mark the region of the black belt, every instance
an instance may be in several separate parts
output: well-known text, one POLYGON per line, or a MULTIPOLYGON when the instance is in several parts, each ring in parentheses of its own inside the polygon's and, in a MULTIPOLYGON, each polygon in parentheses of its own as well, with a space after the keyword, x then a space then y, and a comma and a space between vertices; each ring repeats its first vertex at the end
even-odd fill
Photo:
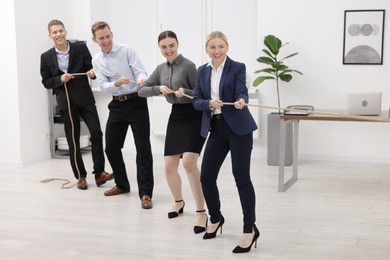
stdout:
POLYGON ((117 101, 126 101, 131 99, 136 98, 138 97, 138 93, 132 93, 130 94, 121 95, 117 96, 113 96, 113 99, 117 101))
POLYGON ((223 118, 223 114, 221 113, 219 114, 214 114, 212 117, 212 119, 222 119, 223 118))

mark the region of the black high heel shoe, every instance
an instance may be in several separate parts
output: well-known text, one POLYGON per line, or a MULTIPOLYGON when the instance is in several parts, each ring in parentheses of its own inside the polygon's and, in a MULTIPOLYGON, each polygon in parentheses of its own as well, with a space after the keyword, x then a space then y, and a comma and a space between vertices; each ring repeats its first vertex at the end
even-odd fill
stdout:
POLYGON ((222 234, 222 227, 225 221, 224 217, 221 214, 221 218, 220 220, 217 228, 214 232, 210 233, 206 232, 203 237, 203 239, 208 239, 215 238, 216 236, 216 234, 219 228, 221 228, 220 234, 222 234))
POLYGON ((180 202, 184 202, 183 203, 182 209, 181 207, 180 209, 177 213, 176 211, 168 212, 168 217, 169 219, 174 218, 179 216, 179 214, 182 214, 184 209, 185 203, 183 200, 178 200, 174 202, 176 202, 176 203, 180 202))
MULTIPOLYGON (((195 234, 201 233, 205 231, 206 231, 207 226, 208 222, 208 219, 206 213, 203 214, 206 215, 206 220, 205 227, 196 225, 195 227, 194 225, 194 230, 193 228, 195 234)), ((204 210, 198 210, 200 211, 196 211, 196 213, 201 213, 206 211, 204 210)))
POLYGON ((256 226, 254 226, 254 231, 255 233, 251 243, 249 247, 245 248, 238 246, 235 248, 234 248, 232 252, 235 253, 245 253, 250 251, 253 244, 254 242, 255 244, 255 248, 257 248, 257 239, 259 238, 260 234, 260 233, 256 226))

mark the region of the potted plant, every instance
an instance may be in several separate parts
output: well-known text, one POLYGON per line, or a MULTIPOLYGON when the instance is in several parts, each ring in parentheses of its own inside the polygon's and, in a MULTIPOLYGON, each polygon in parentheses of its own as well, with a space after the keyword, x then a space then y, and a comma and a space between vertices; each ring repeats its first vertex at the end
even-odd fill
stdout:
MULTIPOLYGON (((293 78, 292 73, 297 73, 303 75, 301 72, 290 68, 284 63, 285 60, 298 54, 298 52, 289 55, 279 60, 280 49, 289 43, 283 44, 279 38, 273 35, 269 35, 264 38, 264 45, 267 47, 261 51, 267 55, 265 56, 260 56, 257 61, 268 66, 268 67, 255 71, 255 73, 261 73, 266 74, 257 77, 253 82, 253 86, 256 87, 266 80, 275 80, 276 86, 278 106, 279 110, 278 113, 270 113, 267 118, 268 134, 267 138, 268 154, 268 165, 278 165, 279 159, 279 135, 281 106, 280 101, 280 97, 279 80, 286 82, 290 82, 293 78)), ((292 126, 290 123, 287 128, 286 160, 285 165, 292 165, 292 126)))
POLYGON ((286 82, 290 82, 293 77, 291 73, 297 73, 303 75, 301 72, 290 68, 285 64, 284 65, 284 60, 292 57, 298 54, 298 52, 289 55, 279 60, 278 57, 281 48, 290 43, 282 44, 282 41, 274 35, 267 35, 264 40, 264 45, 268 48, 261 50, 268 56, 261 56, 256 60, 259 62, 267 65, 270 67, 255 71, 255 73, 265 73, 268 75, 259 76, 253 81, 253 86, 256 87, 266 80, 274 79, 276 83, 277 96, 278 102, 278 107, 280 107, 280 99, 279 80, 286 82))

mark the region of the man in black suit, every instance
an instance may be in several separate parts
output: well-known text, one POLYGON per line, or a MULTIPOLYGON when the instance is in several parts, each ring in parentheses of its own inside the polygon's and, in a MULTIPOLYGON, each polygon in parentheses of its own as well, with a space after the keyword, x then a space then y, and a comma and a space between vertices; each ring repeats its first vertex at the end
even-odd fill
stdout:
POLYGON ((90 140, 92 145, 92 155, 95 178, 97 186, 103 185, 106 181, 113 179, 113 174, 105 173, 105 162, 102 139, 102 133, 93 94, 87 77, 83 76, 71 75, 75 73, 86 73, 88 77, 93 79, 96 77, 94 71, 92 70, 91 55, 85 43, 72 43, 66 40, 67 33, 64 24, 58 20, 51 20, 48 25, 49 36, 53 41, 55 46, 41 55, 41 65, 40 70, 44 87, 48 89, 52 89, 57 98, 57 101, 61 116, 64 122, 65 133, 69 148, 71 165, 74 175, 78 181, 78 188, 84 190, 88 188, 86 177, 87 173, 85 169, 80 150, 80 117, 84 120, 89 130, 91 136, 90 140))

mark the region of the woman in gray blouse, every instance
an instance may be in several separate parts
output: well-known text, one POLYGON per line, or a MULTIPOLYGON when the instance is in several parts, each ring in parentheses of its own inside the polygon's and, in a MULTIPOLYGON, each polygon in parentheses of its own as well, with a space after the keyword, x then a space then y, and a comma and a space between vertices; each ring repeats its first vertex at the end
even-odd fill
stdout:
POLYGON ((168 102, 172 104, 171 112, 168 123, 166 135, 164 152, 165 162, 165 173, 168 184, 174 198, 175 202, 170 212, 168 212, 168 218, 174 218, 179 216, 183 211, 185 204, 182 193, 181 180, 178 170, 179 163, 181 159, 189 181, 191 190, 196 204, 196 224, 194 227, 194 233, 200 233, 206 230, 208 219, 205 213, 204 200, 200 180, 200 173, 197 162, 205 140, 200 134, 202 112, 194 109, 192 105, 192 100, 184 95, 192 96, 196 81, 197 75, 197 70, 195 64, 178 53, 179 44, 176 34, 171 31, 163 31, 158 38, 158 43, 161 53, 168 61, 159 65, 139 90, 138 95, 144 97, 157 96, 163 94, 168 102))

